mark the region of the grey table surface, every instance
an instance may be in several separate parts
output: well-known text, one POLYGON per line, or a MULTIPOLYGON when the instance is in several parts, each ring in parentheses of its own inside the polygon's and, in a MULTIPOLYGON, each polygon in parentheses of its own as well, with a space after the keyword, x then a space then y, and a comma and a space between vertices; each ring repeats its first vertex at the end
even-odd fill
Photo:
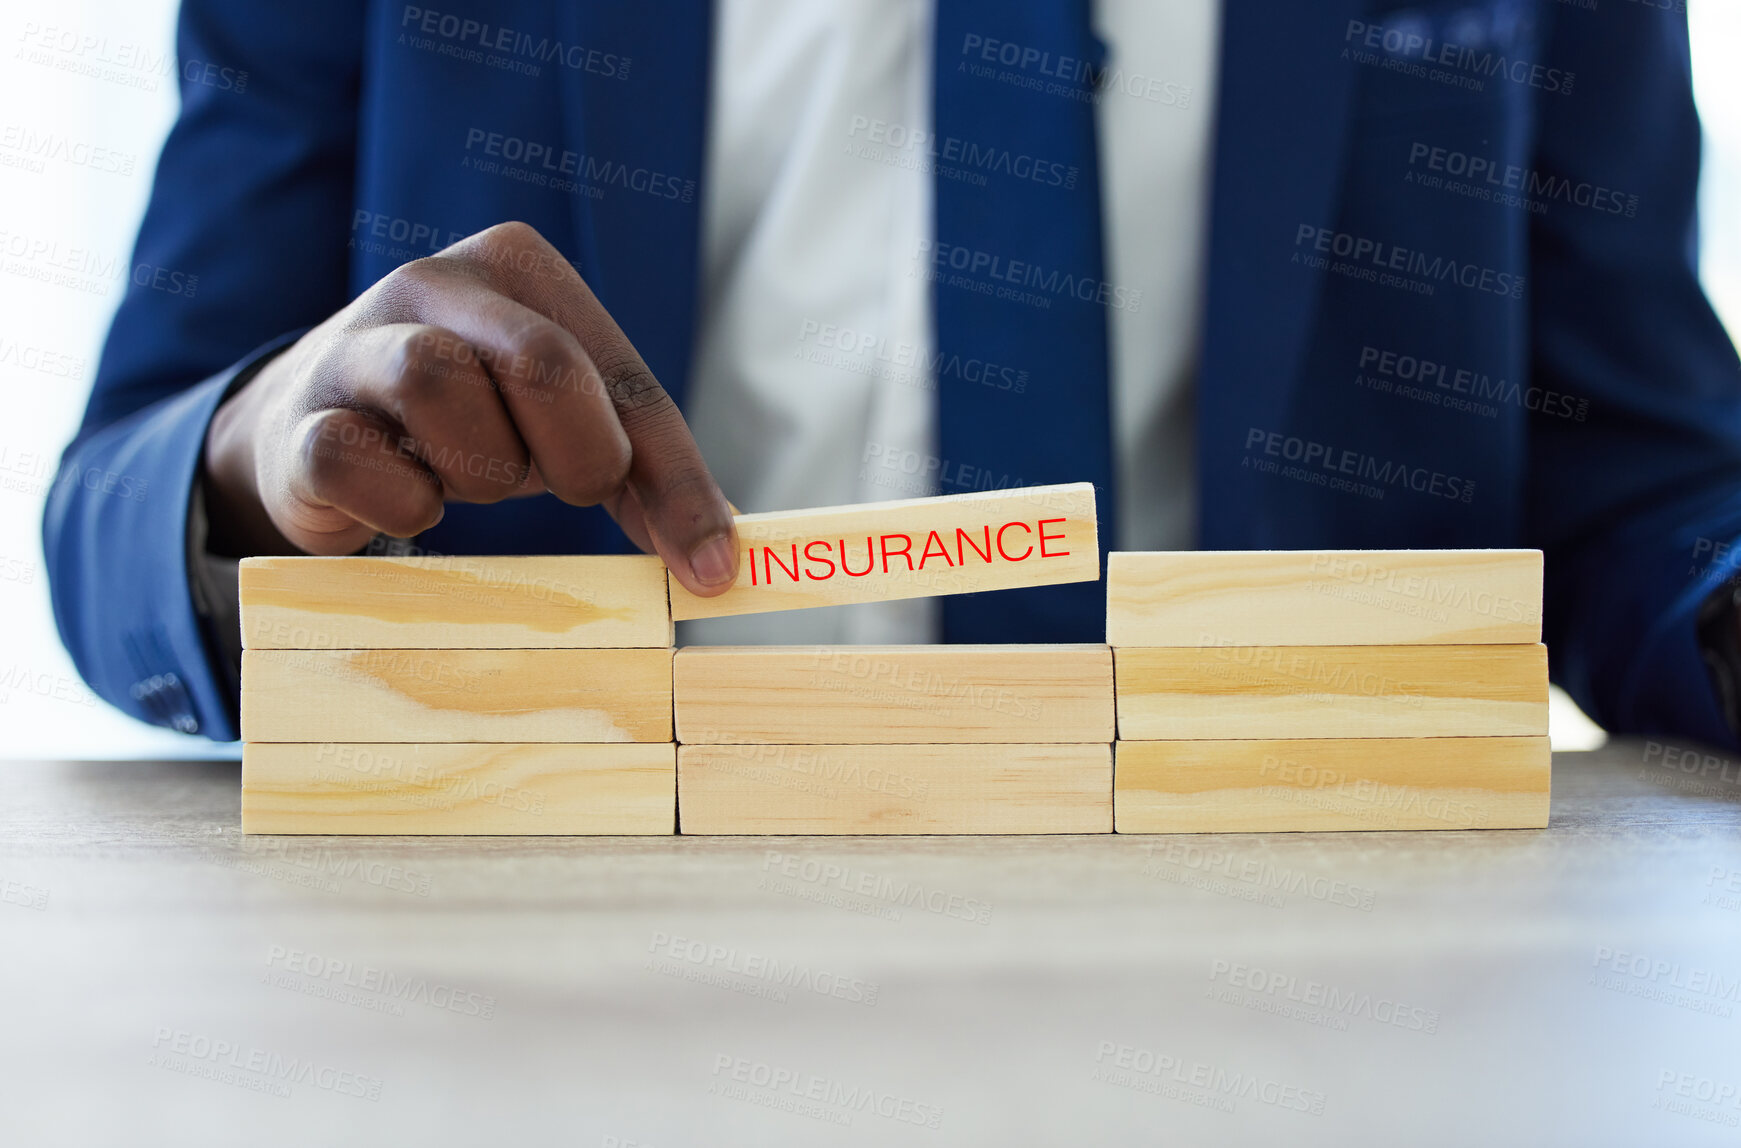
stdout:
POLYGON ((1546 831, 1009 838, 244 838, 238 831, 238 768, 232 763, 0 763, 0 1144, 552 1144, 614 1146, 826 1144, 1741 1144, 1741 763, 1650 742, 1555 757, 1552 823, 1546 831))

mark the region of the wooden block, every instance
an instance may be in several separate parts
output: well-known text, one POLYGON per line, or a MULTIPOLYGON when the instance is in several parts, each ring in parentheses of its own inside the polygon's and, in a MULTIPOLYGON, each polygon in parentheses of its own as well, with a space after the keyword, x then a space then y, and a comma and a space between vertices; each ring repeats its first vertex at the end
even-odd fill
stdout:
POLYGON ((1543 586, 1542 555, 1538 550, 1115 552, 1109 555, 1107 637, 1112 646, 1308 645, 1532 643, 1540 641, 1543 586))
POLYGON ((1207 648, 1122 648, 1114 650, 1119 736, 1124 739, 1322 738, 1538 735, 1547 733, 1548 682, 1545 646, 1539 645, 1223 647, 1207 648))
POLYGON ((675 833, 675 745, 671 743, 568 744, 247 744, 243 750, 242 827, 245 833, 394 834, 639 835, 675 833))
POLYGON ((1114 785, 1117 832, 1155 833, 1542 828, 1548 824, 1551 753, 1547 736, 1118 742, 1114 785))
POLYGON ((1002 834, 1111 833, 1111 745, 986 745, 936 744, 893 747, 865 745, 681 745, 678 752, 679 828, 684 835, 849 834, 1002 834))
POLYGON ((1114 735, 1112 651, 1104 645, 939 645, 935 646, 691 647, 677 652, 674 670, 677 738, 682 743, 1063 743, 1110 742, 1114 735))
POLYGON ((242 559, 239 580, 243 644, 254 649, 669 647, 673 642, 664 564, 656 556, 450 557, 430 558, 269 557, 242 559))
POLYGON ((241 734, 246 742, 667 742, 672 740, 671 649, 600 649, 596 650, 245 650, 242 667, 241 734))
POLYGON ((679 620, 1093 580, 1100 576, 1096 513, 1092 483, 1076 483, 796 511, 741 515, 736 518, 741 563, 735 586, 716 598, 699 598, 670 579, 672 615, 679 620))

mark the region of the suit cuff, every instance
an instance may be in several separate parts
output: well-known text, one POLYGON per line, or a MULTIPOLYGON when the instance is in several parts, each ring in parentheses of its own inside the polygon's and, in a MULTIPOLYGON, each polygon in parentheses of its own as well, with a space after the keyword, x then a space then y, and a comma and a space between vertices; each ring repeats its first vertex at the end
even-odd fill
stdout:
POLYGON ((187 565, 191 597, 195 609, 225 664, 237 667, 238 675, 242 648, 239 612, 239 558, 213 553, 208 546, 209 520, 206 509, 202 465, 202 480, 192 483, 187 519, 187 565))
POLYGON ((288 335, 261 348, 227 371, 88 433, 69 448, 45 513, 45 542, 59 631, 82 676, 97 694, 133 716, 152 723, 222 741, 238 736, 239 669, 196 605, 196 581, 189 538, 189 512, 201 471, 206 430, 219 404, 266 361, 298 336, 288 335))

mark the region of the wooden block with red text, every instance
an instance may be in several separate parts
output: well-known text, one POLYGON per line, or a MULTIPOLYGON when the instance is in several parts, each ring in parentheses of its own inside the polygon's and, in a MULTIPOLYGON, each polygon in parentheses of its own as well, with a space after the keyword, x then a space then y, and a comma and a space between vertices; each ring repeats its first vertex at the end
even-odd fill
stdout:
POLYGON ((741 568, 735 585, 717 598, 693 596, 672 578, 669 587, 672 617, 681 620, 1095 580, 1099 577, 1097 522, 1093 484, 1080 483, 737 516, 741 568))

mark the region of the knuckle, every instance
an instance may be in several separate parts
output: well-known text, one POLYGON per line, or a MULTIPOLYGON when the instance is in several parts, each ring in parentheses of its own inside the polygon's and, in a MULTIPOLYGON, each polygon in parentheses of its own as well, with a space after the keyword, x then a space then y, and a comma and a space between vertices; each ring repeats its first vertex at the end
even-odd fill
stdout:
POLYGON ((452 291, 455 284, 470 272, 464 262, 446 254, 439 253, 404 263, 390 271, 365 292, 364 298, 371 300, 370 314, 409 320, 420 314, 430 300, 452 291))
POLYGON ((605 449, 600 452, 598 465, 605 479, 608 493, 621 489, 628 481, 633 467, 633 451, 627 439, 623 437, 614 441, 605 449))
POLYGON ((316 420, 309 426, 301 445, 301 465, 310 488, 324 497, 341 490, 352 469, 353 444, 361 440, 362 428, 336 411, 316 420))
POLYGON ((403 538, 413 537, 429 527, 436 516, 436 510, 426 500, 407 498, 395 502, 379 512, 382 532, 394 537, 403 538))
POLYGON ((558 250, 530 225, 518 220, 495 224, 477 235, 475 244, 466 244, 467 262, 474 272, 494 281, 560 277, 565 270, 572 272, 572 268, 558 250))
POLYGON ((604 388, 618 410, 629 417, 649 418, 675 408, 672 400, 653 374, 638 357, 626 355, 618 358, 597 362, 604 388))
POLYGON ((429 330, 420 330, 406 335, 397 341, 390 352, 386 368, 388 379, 396 388, 422 385, 438 379, 435 338, 429 330))
POLYGON ((492 365, 492 372, 499 385, 515 387, 547 402, 552 399, 548 392, 559 388, 565 379, 573 378, 575 355, 568 335, 553 323, 540 322, 531 324, 510 337, 507 343, 510 353, 504 358, 499 357, 492 365))
POLYGON ((332 410, 312 421, 302 443, 302 466, 312 489, 326 493, 345 493, 371 488, 374 483, 428 476, 415 462, 415 452, 406 450, 408 441, 375 420, 348 410, 332 410))
POLYGON ((429 329, 408 334, 397 340, 385 354, 385 361, 380 367, 384 384, 381 406, 385 414, 403 425, 418 411, 438 414, 458 402, 458 388, 463 380, 463 373, 456 371, 451 351, 443 358, 435 336, 429 329))
POLYGON ((523 291, 539 280, 569 283, 579 280, 579 273, 560 250, 529 224, 518 220, 499 223, 469 236, 448 248, 402 267, 401 272, 418 264, 426 265, 414 274, 436 286, 435 280, 452 281, 454 276, 463 276, 473 281, 499 288, 517 284, 523 291))
POLYGON ((521 220, 509 220, 492 225, 479 233, 480 240, 486 245, 494 247, 505 247, 517 250, 546 244, 545 239, 535 227, 521 220))
POLYGON ((396 267, 384 277, 383 284, 401 290, 409 289, 417 291, 427 290, 440 283, 448 271, 450 264, 445 257, 434 255, 415 259, 396 267))
POLYGON ((532 324, 517 334, 512 342, 516 353, 535 366, 544 368, 542 374, 548 375, 555 366, 572 358, 571 339, 563 330, 553 323, 544 322, 532 324))
POLYGON ((482 504, 492 504, 511 497, 520 489, 529 472, 529 465, 523 453, 511 450, 479 449, 449 452, 439 473, 446 488, 463 501, 482 504))
POLYGON ((494 495, 490 484, 481 480, 466 476, 463 472, 452 474, 444 472, 439 476, 442 480, 445 492, 457 501, 474 504, 489 504, 500 501, 500 497, 494 495))

